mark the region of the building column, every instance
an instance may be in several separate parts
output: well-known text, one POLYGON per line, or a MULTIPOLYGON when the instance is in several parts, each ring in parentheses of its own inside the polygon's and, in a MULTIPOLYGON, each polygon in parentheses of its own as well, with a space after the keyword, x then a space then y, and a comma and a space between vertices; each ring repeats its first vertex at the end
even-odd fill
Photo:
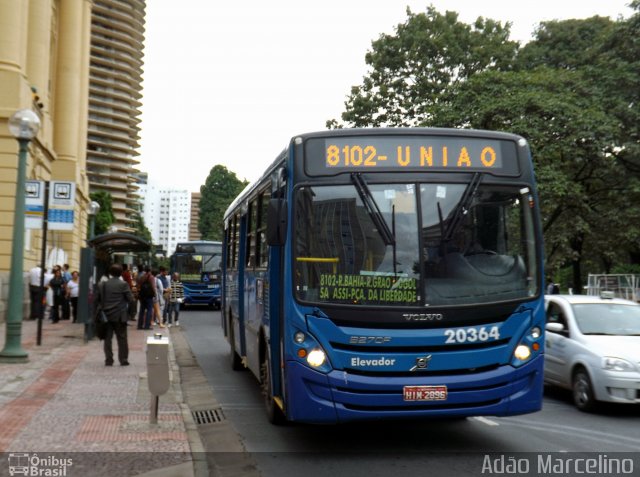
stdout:
POLYGON ((62 232, 55 234, 58 244, 69 254, 69 262, 72 268, 79 268, 79 250, 83 246, 86 233, 86 212, 88 204, 88 185, 85 178, 87 133, 88 83, 90 40, 91 8, 92 4, 91 0, 59 0, 57 58, 55 75, 56 103, 53 121, 54 125, 53 145, 57 156, 52 169, 52 179, 73 181, 76 185, 75 232, 62 232))
POLYGON ((84 130, 80 124, 81 108, 86 107, 88 102, 87 98, 81 98, 80 91, 86 91, 82 84, 82 80, 87 77, 83 74, 83 68, 88 68, 88 64, 82 65, 84 48, 82 42, 86 40, 84 33, 85 29, 83 24, 85 20, 84 7, 85 0, 61 0, 60 4, 58 24, 58 55, 56 77, 56 106, 54 122, 54 147, 56 151, 58 160, 54 166, 53 175, 55 179, 71 180, 75 178, 76 161, 79 155, 78 144, 78 132, 84 130))

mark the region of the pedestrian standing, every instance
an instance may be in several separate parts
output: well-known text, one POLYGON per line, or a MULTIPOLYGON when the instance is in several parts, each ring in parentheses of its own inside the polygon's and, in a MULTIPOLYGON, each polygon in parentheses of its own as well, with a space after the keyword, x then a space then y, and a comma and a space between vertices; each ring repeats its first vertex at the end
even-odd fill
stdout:
POLYGON ((164 266, 159 266, 159 275, 158 277, 162 283, 163 290, 161 310, 162 314, 162 323, 166 325, 170 302, 170 283, 171 281, 167 271, 164 266))
POLYGON ((67 294, 66 295, 71 307, 71 314, 73 319, 73 323, 77 323, 77 309, 78 305, 79 285, 79 274, 76 270, 71 273, 71 279, 67 282, 66 287, 67 294))
POLYGON ((42 270, 40 266, 37 265, 29 270, 29 276, 30 307, 30 319, 34 320, 43 317, 44 288, 41 284, 42 280, 42 270))
POLYGON ((114 264, 110 266, 108 273, 109 277, 106 281, 100 283, 97 288, 96 302, 107 316, 106 331, 104 342, 105 366, 113 366, 114 360, 112 345, 112 339, 114 335, 116 336, 118 351, 118 359, 121 365, 125 366, 129 365, 128 356, 127 322, 129 316, 128 312, 130 304, 134 300, 129 285, 121 279, 122 267, 118 264, 114 264))
MULTIPOLYGON (((71 316, 70 307, 70 302, 67 296, 67 293, 65 292, 62 298, 62 319, 69 320, 71 316)), ((70 266, 65 263, 62 268, 61 273, 62 271, 62 277, 66 286, 71 279, 72 278, 71 274, 69 270, 70 266)))
POLYGON ((45 268, 44 280, 43 284, 44 288, 43 293, 44 291, 43 306, 45 313, 48 305, 49 309, 49 318, 51 318, 51 308, 53 305, 53 298, 51 289, 49 286, 50 281, 54 276, 53 271, 45 268))
POLYGON ((65 284, 60 266, 54 269, 53 277, 49 282, 49 287, 52 292, 52 298, 53 302, 51 310, 51 319, 53 323, 58 323, 61 317, 61 309, 63 306, 65 291, 65 284))
POLYGON ((131 273, 127 264, 122 264, 123 271, 122 275, 122 279, 128 284, 132 292, 133 298, 134 296, 134 301, 129 310, 129 321, 136 321, 137 306, 137 295, 136 288, 133 275, 131 273))
POLYGON ((154 306, 154 311, 155 323, 161 327, 166 327, 163 323, 162 309, 164 308, 164 287, 161 279, 160 278, 160 274, 157 270, 152 272, 153 276, 155 277, 156 293, 153 300, 154 306))
POLYGON ((140 304, 140 308, 138 316, 138 320, 137 329, 151 329, 151 324, 154 311, 153 300, 155 293, 155 279, 151 273, 150 268, 146 267, 144 272, 138 279, 138 297, 140 304))
POLYGON ((180 307, 184 299, 184 290, 183 285, 180 279, 179 273, 175 272, 174 273, 171 280, 171 289, 169 302, 168 322, 168 326, 171 327, 175 317, 175 325, 179 327, 179 315, 180 307))

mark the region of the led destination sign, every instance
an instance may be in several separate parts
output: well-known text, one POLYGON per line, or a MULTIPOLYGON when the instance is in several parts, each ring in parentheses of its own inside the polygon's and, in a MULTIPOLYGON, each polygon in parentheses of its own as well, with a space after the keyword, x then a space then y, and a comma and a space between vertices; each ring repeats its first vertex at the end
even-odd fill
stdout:
POLYGON ((402 171, 421 172, 433 171, 450 172, 476 171, 489 172, 501 175, 517 175, 518 171, 516 150, 514 142, 490 139, 462 137, 424 136, 355 136, 321 139, 308 140, 306 168, 311 175, 324 175, 351 171, 355 172, 376 171, 398 172, 402 171))

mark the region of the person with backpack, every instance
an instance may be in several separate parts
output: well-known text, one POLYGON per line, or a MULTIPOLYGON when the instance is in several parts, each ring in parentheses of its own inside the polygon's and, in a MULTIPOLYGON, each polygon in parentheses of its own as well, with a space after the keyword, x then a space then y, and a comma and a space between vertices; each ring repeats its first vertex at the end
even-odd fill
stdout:
POLYGON ((137 329, 151 329, 152 318, 154 311, 154 298, 156 295, 155 282, 155 278, 152 274, 150 268, 146 266, 144 273, 139 279, 138 296, 140 303, 140 308, 138 318, 138 324, 137 329))

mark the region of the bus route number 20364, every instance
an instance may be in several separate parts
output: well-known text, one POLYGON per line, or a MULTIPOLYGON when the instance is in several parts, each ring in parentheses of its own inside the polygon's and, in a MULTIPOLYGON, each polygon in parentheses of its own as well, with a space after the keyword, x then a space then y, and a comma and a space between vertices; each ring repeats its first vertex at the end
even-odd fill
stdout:
POLYGON ((446 339, 445 343, 448 344, 483 342, 500 339, 500 332, 498 326, 494 326, 490 327, 476 327, 452 329, 446 329, 444 332, 446 339))

